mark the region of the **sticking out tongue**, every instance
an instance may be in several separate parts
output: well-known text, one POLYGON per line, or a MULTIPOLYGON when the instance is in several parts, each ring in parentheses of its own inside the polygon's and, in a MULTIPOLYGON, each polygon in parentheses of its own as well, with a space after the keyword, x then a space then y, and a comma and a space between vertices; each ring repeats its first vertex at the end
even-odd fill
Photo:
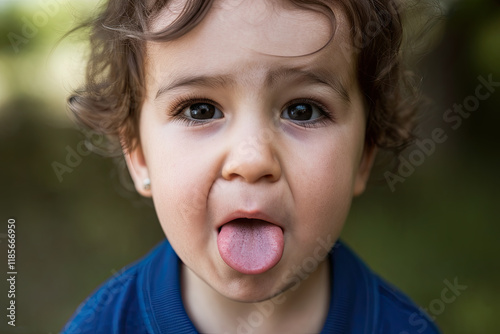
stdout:
POLYGON ((281 228, 273 224, 261 220, 251 219, 236 219, 222 226, 217 239, 219 253, 226 264, 232 268, 244 274, 260 274, 270 269, 276 265, 281 258, 284 246, 283 232, 281 228))

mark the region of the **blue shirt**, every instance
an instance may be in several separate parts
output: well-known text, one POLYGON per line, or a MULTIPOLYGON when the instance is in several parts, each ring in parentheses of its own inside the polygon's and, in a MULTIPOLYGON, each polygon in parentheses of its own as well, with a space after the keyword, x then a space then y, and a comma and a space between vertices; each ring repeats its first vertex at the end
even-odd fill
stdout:
MULTIPOLYGON (((61 332, 65 334, 154 333, 197 333, 183 306, 180 285, 180 268, 181 262, 169 243, 165 240, 141 260, 127 267, 106 282, 83 302, 61 332)), ((327 318, 321 333, 350 334, 431 334, 440 333, 433 323, 410 299, 377 276, 348 248, 342 242, 337 242, 330 255, 332 274, 330 304, 327 318)))

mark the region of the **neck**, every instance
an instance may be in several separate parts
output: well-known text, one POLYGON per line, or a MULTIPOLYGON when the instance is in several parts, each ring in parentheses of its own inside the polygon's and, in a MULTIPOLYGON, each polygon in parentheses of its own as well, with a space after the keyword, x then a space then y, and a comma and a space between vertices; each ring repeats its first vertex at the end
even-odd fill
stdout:
POLYGON ((276 332, 281 333, 320 333, 326 318, 330 301, 330 285, 329 260, 327 259, 318 266, 317 270, 299 284, 275 297, 266 301, 255 303, 245 303, 232 300, 220 294, 202 280, 183 264, 182 269, 182 295, 185 308, 191 320, 200 332, 215 333, 250 333, 255 334, 276 332))

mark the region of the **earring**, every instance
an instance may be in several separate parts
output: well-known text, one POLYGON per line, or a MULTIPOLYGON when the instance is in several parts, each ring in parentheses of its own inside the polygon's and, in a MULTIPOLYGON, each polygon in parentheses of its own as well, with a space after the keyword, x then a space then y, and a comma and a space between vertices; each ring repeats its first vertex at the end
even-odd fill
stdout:
POLYGON ((151 182, 149 178, 145 178, 143 181, 143 189, 146 190, 150 190, 151 188, 151 182))

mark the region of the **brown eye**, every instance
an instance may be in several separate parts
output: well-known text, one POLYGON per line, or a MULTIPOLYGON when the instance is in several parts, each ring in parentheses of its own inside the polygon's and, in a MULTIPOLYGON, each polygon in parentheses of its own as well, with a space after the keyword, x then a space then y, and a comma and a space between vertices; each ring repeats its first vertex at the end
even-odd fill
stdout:
POLYGON ((222 114, 220 110, 213 105, 209 103, 194 103, 185 109, 184 114, 186 117, 197 120, 208 120, 213 119, 222 118, 222 114))
POLYGON ((307 121, 316 119, 322 116, 321 110, 317 107, 310 103, 294 103, 285 108, 282 113, 282 118, 287 119, 294 121, 307 121))
POLYGON ((310 119, 312 115, 312 106, 309 104, 304 104, 300 103, 302 104, 294 104, 288 107, 286 110, 287 115, 289 119, 294 120, 310 120, 310 119))

